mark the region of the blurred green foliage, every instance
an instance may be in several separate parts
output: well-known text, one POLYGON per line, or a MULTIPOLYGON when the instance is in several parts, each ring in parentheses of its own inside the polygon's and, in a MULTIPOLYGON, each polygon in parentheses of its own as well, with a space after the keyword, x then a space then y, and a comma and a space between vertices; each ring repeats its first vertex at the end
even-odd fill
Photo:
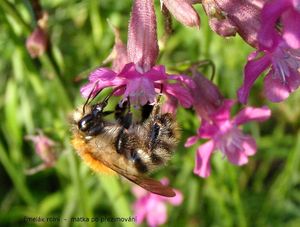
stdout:
MULTIPOLYGON (((23 217, 60 217, 61 219, 73 217, 98 217, 102 216, 119 217, 133 216, 132 205, 134 198, 130 190, 130 184, 116 177, 94 174, 80 160, 71 146, 68 115, 78 105, 84 102, 79 91, 80 86, 86 82, 89 71, 99 66, 110 52, 114 41, 113 33, 107 22, 107 18, 121 30, 123 40, 126 41, 127 27, 131 1, 97 0, 78 1, 48 0, 42 1, 43 8, 49 13, 49 33, 52 46, 48 53, 37 60, 31 59, 25 48, 25 40, 35 25, 28 0, 20 1, 0 0, 0 43, 1 57, 0 72, 1 76, 0 91, 0 202, 0 226, 16 226, 25 225, 23 217), (31 176, 24 175, 24 171, 41 162, 30 142, 24 140, 24 135, 35 134, 37 129, 42 129, 46 135, 55 140, 59 158, 55 166, 31 176)), ((182 147, 185 139, 195 133, 199 124, 192 110, 179 109, 178 120, 182 126, 183 136, 180 146, 169 166, 156 173, 154 177, 159 179, 165 176, 169 178, 172 186, 182 191, 184 195, 184 203, 178 207, 168 207, 168 226, 300 226, 300 220, 300 95, 299 91, 292 95, 286 102, 278 104, 267 103, 261 94, 261 78, 252 91, 250 103, 257 106, 267 104, 272 108, 273 114, 270 120, 262 124, 249 124, 244 129, 256 138, 258 145, 258 152, 246 166, 238 167, 231 165, 218 153, 213 156, 212 173, 208 179, 201 179, 193 174, 194 160, 196 145, 189 149, 182 147)), ((211 32, 201 8, 197 7, 201 15, 202 22, 200 30, 187 28, 174 21, 174 33, 162 47, 159 63, 171 68, 178 63, 188 60, 193 61, 208 59, 213 60, 216 66, 215 82, 226 97, 235 99, 237 88, 241 85, 243 69, 247 56, 252 50, 239 37, 224 39, 211 32)), ((159 1, 156 1, 158 21, 159 37, 163 34, 162 20, 159 8, 159 1)), ((98 224, 59 222, 60 226, 93 226, 98 224)), ((108 226, 132 226, 134 223, 104 223, 108 226)))

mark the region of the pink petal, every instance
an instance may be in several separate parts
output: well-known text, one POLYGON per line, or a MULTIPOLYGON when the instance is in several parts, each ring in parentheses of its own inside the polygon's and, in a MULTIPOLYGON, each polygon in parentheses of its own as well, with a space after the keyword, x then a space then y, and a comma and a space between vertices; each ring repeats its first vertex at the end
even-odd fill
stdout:
POLYGON ((116 77, 116 73, 113 71, 109 69, 105 68, 101 68, 94 70, 89 76, 89 82, 85 85, 81 87, 80 91, 83 96, 83 97, 87 98, 92 91, 93 91, 92 97, 93 96, 98 93, 97 92, 106 87, 117 86, 123 85, 125 83, 124 79, 116 77))
POLYGON ((167 220, 167 211, 166 206, 163 202, 154 200, 151 200, 149 204, 147 206, 148 213, 147 214, 147 222, 149 226, 156 226, 164 224, 167 220))
POLYGON ((250 121, 264 121, 268 119, 271 115, 271 110, 267 107, 266 106, 259 108, 247 107, 243 109, 237 114, 233 120, 233 123, 237 125, 245 124, 246 123, 250 121))
POLYGON ((193 99, 189 91, 180 85, 178 84, 170 84, 164 83, 163 86, 163 90, 166 95, 170 95, 173 96, 178 99, 178 100, 183 107, 188 108, 193 104, 193 99))
POLYGON ((137 78, 142 76, 142 74, 136 70, 136 68, 135 64, 131 62, 131 63, 126 64, 121 71, 120 71, 118 75, 119 77, 123 77, 127 79, 132 79, 137 78))
POLYGON ((144 77, 139 77, 141 78, 132 79, 128 81, 126 89, 124 95, 125 98, 130 96, 130 102, 135 105, 145 105, 147 102, 152 103, 155 101, 155 97, 156 95, 153 82, 144 77))
POLYGON ((244 149, 244 151, 247 156, 251 156, 255 154, 257 149, 256 144, 256 142, 254 138, 250 136, 246 135, 245 135, 243 140, 242 145, 244 149))
POLYGON ((153 0, 134 0, 129 26, 128 35, 127 50, 129 61, 133 62, 140 67, 142 72, 147 72, 151 67, 155 65, 156 60, 158 56, 158 49, 156 25, 156 17, 154 9, 153 0))
POLYGON ((202 5, 205 11, 205 12, 208 16, 209 20, 209 24, 212 30, 218 34, 225 37, 230 36, 234 36, 236 33, 238 28, 236 26, 230 19, 225 16, 224 15, 222 11, 216 2, 214 1, 208 0, 210 1, 202 1, 202 5))
POLYGON ((89 81, 92 82, 97 82, 99 80, 105 80, 109 81, 115 79, 116 73, 113 71, 107 68, 99 68, 95 70, 90 73, 89 77, 89 81))
POLYGON ((174 190, 176 194, 174 197, 166 197, 167 201, 172 204, 172 205, 177 206, 181 204, 183 200, 183 196, 181 192, 178 190, 174 190))
POLYGON ((209 139, 213 138, 215 134, 219 131, 219 129, 216 124, 212 123, 214 122, 209 122, 205 120, 203 120, 201 126, 198 131, 198 137, 201 138, 205 139, 209 139))
POLYGON ((144 73, 145 78, 146 76, 149 80, 156 81, 161 80, 165 80, 167 79, 167 75, 165 69, 166 68, 162 65, 158 65, 153 67, 148 71, 149 72, 144 73))
MULTIPOLYGON (((85 85, 80 88, 80 92, 83 97, 87 98, 92 91, 94 89, 95 85, 94 83, 89 83, 85 85)), ((93 97, 98 93, 96 92, 93 93, 95 94, 92 94, 93 97)))
POLYGON ((283 33, 283 37, 289 46, 295 49, 299 49, 300 47, 300 31, 299 27, 300 17, 300 12, 298 12, 295 10, 290 10, 285 13, 282 16, 283 29, 284 29, 283 33))
POLYGON ((189 147, 195 144, 198 140, 199 139, 198 136, 191 136, 193 137, 189 137, 185 143, 184 145, 185 147, 189 147))
POLYGON ((149 198, 144 197, 146 198, 138 199, 133 205, 134 214, 136 217, 137 224, 141 224, 146 217, 147 214, 147 210, 145 205, 146 205, 149 199, 149 198))
POLYGON ((197 149, 195 162, 194 173, 199 176, 205 178, 209 176, 210 174, 210 158, 213 151, 215 147, 215 145, 213 141, 208 141, 202 145, 197 149))
POLYGON ((193 7, 190 1, 186 0, 161 0, 166 7, 171 13, 178 21, 186 26, 194 27, 195 26, 199 27, 200 25, 200 18, 198 14, 193 7))
POLYGON ((134 185, 133 189, 132 187, 132 191, 136 198, 139 199, 147 195, 148 193, 146 190, 141 187, 137 185, 134 185))
POLYGON ((216 85, 215 85, 209 80, 198 72, 193 72, 193 77, 195 84, 195 88, 191 88, 191 93, 194 94, 198 94, 194 96, 194 107, 197 114, 199 116, 203 119, 208 120, 210 120, 211 115, 212 115, 222 106, 223 102, 224 99, 216 85))
POLYGON ((180 75, 170 75, 169 74, 168 79, 173 80, 178 80, 176 81, 181 82, 181 84, 190 88, 195 88, 196 86, 196 85, 193 79, 189 76, 187 76, 182 74, 180 75))
POLYGON ((245 153, 240 150, 237 150, 237 147, 234 151, 232 150, 231 150, 227 152, 226 151, 226 155, 228 159, 232 164, 237 165, 239 166, 244 165, 247 163, 248 163, 248 157, 245 153))
POLYGON ((178 104, 178 100, 173 96, 167 96, 167 100, 163 103, 162 110, 163 113, 169 113, 176 114, 176 112, 178 104))
POLYGON ((80 91, 83 97, 87 98, 93 90, 92 97, 94 97, 97 93, 97 92, 103 89, 103 88, 110 87, 117 87, 122 85, 126 82, 125 81, 119 78, 117 78, 111 81, 102 81, 100 80, 94 83, 92 83, 90 82, 85 85, 81 87, 80 91))
POLYGON ((260 29, 258 39, 259 37, 260 46, 262 46, 262 48, 266 48, 270 49, 271 48, 275 45, 274 41, 276 41, 278 34, 275 28, 275 24, 278 19, 281 15, 287 8, 290 4, 289 1, 283 0, 274 0, 266 3, 263 8, 262 13, 262 25, 260 29))
POLYGON ((218 35, 226 37, 232 36, 236 36, 235 35, 238 29, 237 28, 234 23, 226 18, 225 19, 211 18, 209 21, 209 25, 213 31, 217 33, 218 35))
POLYGON ((246 42, 254 47, 258 46, 257 38, 257 34, 261 25, 261 9, 258 4, 255 3, 255 1, 228 0, 217 0, 216 3, 222 11, 223 13, 238 29, 237 31, 239 34, 246 42))
POLYGON ((271 70, 265 78, 264 81, 264 92, 266 96, 270 101, 275 102, 280 102, 284 100, 289 96, 290 92, 290 90, 288 86, 282 82, 280 77, 273 74, 273 70, 271 70))
POLYGON ((226 155, 228 159, 232 164, 240 166, 245 164, 248 163, 248 156, 242 151, 244 150, 240 150, 237 148, 232 146, 230 150, 227 147, 226 151, 226 155))
POLYGON ((227 99, 225 99, 221 107, 214 113, 212 114, 211 118, 213 118, 215 122, 216 121, 220 122, 221 121, 228 121, 226 120, 230 119, 231 111, 232 106, 235 104, 235 100, 227 99))
POLYGON ((289 76, 286 77, 287 83, 289 87, 290 91, 290 92, 294 92, 300 85, 300 71, 296 71, 300 69, 290 69, 290 73, 289 76))
POLYGON ((266 55, 258 59, 253 59, 249 60, 245 67, 245 71, 244 80, 242 87, 238 90, 238 97, 240 102, 244 104, 246 104, 251 89, 255 81, 259 76, 270 64, 270 55, 266 55))
POLYGON ((169 186, 169 179, 165 177, 160 180, 160 181, 162 184, 167 186, 168 184, 169 186))
POLYGON ((292 2, 293 6, 295 9, 295 10, 300 11, 300 1, 298 0, 289 0, 292 2))

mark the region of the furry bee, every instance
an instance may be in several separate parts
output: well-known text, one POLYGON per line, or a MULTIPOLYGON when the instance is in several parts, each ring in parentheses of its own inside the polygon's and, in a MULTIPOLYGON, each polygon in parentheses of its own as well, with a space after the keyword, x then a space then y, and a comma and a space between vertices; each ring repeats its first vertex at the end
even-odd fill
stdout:
POLYGON ((72 144, 81 158, 96 172, 115 172, 147 190, 153 193, 168 197, 175 197, 175 192, 169 187, 164 185, 160 182, 146 176, 149 173, 157 169, 168 161, 171 157, 177 144, 180 135, 178 125, 171 113, 161 114, 158 98, 156 105, 145 105, 142 109, 142 120, 135 122, 132 119, 132 115, 129 102, 124 102, 122 106, 117 105, 115 111, 104 111, 109 99, 113 92, 103 100, 103 101, 92 105, 88 104, 89 97, 83 107, 74 112, 73 117, 73 135, 72 144), (115 114, 116 121, 107 121, 106 116, 113 113, 115 114))

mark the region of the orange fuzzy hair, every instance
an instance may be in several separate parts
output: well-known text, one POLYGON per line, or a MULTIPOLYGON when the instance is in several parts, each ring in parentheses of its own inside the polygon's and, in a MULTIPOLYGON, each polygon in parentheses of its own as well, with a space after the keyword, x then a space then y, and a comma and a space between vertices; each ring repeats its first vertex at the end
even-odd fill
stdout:
POLYGON ((98 172, 110 174, 115 174, 115 172, 101 162, 101 160, 95 159, 91 153, 92 148, 86 143, 78 133, 74 133, 73 140, 72 138, 71 142, 78 154, 82 159, 93 171, 98 172))

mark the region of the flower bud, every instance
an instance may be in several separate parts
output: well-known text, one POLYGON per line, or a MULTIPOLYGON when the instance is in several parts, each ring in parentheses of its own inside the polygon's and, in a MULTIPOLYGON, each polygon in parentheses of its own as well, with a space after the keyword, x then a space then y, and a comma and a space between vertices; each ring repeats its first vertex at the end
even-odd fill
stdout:
POLYGON ((30 36, 27 38, 26 43, 26 47, 31 57, 34 58, 41 56, 46 50, 47 48, 47 35, 45 31, 39 26, 37 26, 30 36))
POLYGON ((141 72, 146 72, 154 66, 158 56, 158 51, 159 51, 157 39, 156 21, 156 17, 153 2, 153 0, 135 0, 133 4, 129 25, 128 34, 127 51, 129 62, 133 62, 137 65, 137 70, 141 72))

